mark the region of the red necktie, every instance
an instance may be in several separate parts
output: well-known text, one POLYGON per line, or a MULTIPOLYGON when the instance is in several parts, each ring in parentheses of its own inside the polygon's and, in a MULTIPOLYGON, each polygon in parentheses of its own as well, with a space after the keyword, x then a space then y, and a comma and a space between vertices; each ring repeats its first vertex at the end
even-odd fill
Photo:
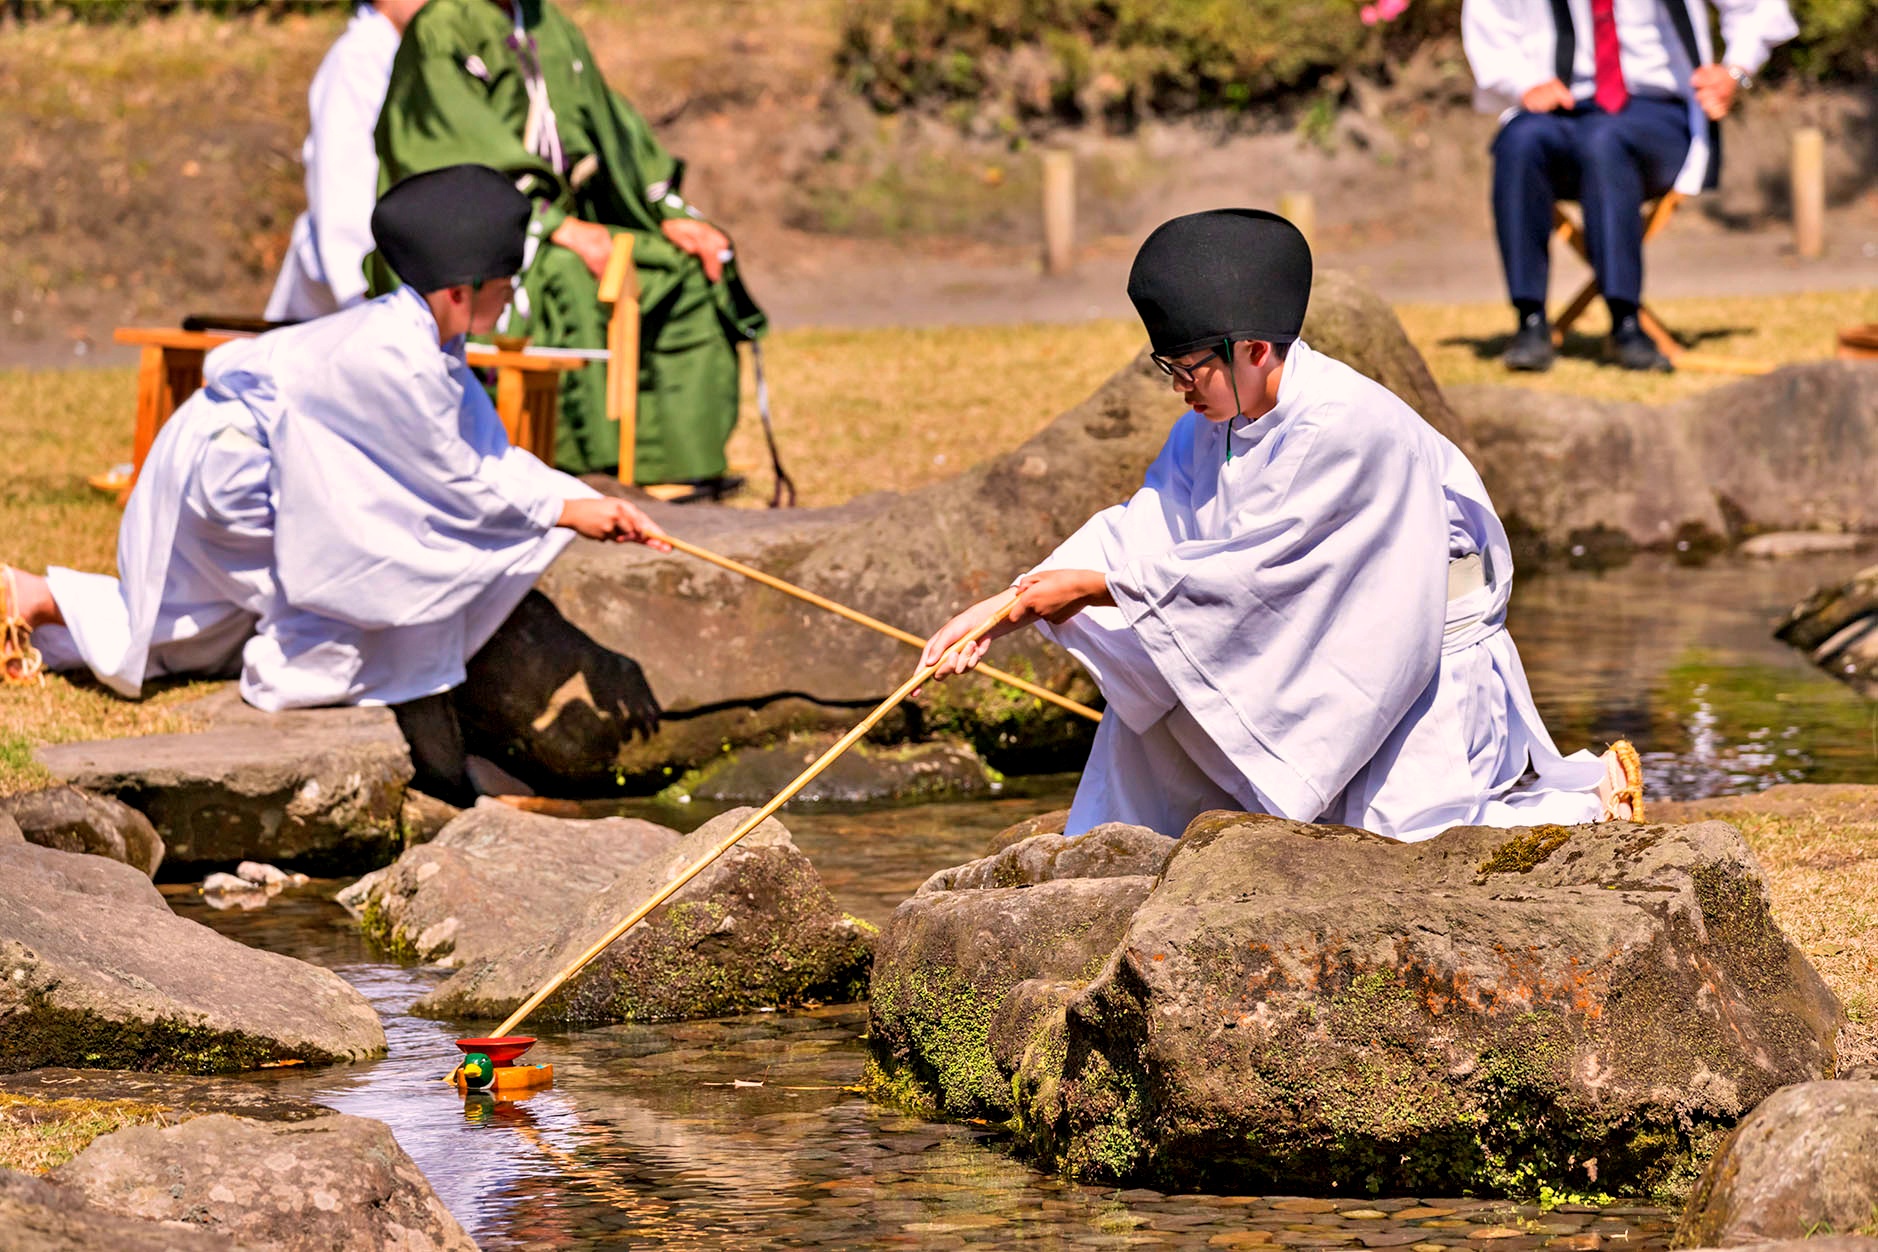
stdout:
POLYGON ((1606 113, 1617 114, 1630 98, 1621 67, 1619 38, 1614 17, 1614 0, 1591 0, 1595 81, 1594 100, 1606 113))

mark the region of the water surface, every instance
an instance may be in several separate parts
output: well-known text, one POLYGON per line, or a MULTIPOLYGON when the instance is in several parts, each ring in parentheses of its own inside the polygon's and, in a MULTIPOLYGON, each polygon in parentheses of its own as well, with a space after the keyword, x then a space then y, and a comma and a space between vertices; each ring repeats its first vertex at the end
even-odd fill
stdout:
MULTIPOLYGON (((836 1006, 715 1021, 544 1033, 535 1054, 556 1064, 557 1086, 515 1103, 462 1097, 441 1080, 456 1056, 451 1039, 488 1028, 415 1019, 407 1010, 443 973, 386 962, 366 947, 323 883, 280 897, 262 911, 214 913, 180 887, 165 889, 175 908, 243 941, 333 967, 370 998, 385 1020, 392 1054, 377 1064, 256 1076, 341 1110, 386 1120, 455 1214, 486 1249, 885 1247, 1405 1248, 1654 1252, 1666 1246, 1672 1217, 1646 1205, 1545 1211, 1504 1201, 1432 1197, 1218 1197, 1076 1186, 1033 1170, 1006 1153, 995 1126, 931 1124, 868 1104, 852 1090, 864 1063, 865 1007, 836 1006)), ((1772 624, 1816 583, 1846 576, 1865 562, 1843 558, 1780 563, 1725 562, 1694 570, 1651 559, 1602 575, 1566 574, 1524 580, 1511 617, 1539 706, 1562 748, 1595 747, 1625 735, 1642 748, 1653 794, 1686 797, 1757 790, 1777 782, 1878 780, 1878 729, 1872 706, 1768 637, 1772 624)), ((844 908, 878 924, 933 871, 979 856, 991 835, 1021 818, 1067 803, 1074 778, 1021 780, 997 800, 879 810, 788 810, 787 823, 844 908)), ((622 806, 687 829, 705 820, 711 808, 622 806)))

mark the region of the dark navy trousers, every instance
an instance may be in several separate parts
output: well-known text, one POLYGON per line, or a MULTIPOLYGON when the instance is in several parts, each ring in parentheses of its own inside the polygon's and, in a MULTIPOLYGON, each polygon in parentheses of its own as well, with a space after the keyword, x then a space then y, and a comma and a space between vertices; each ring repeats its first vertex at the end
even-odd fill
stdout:
POLYGON ((1680 99, 1633 96, 1618 114, 1610 114, 1588 101, 1570 112, 1518 113, 1501 128, 1493 143, 1494 169, 1492 199, 1500 250, 1511 300, 1543 302, 1547 295, 1548 251, 1556 199, 1577 200, 1582 207, 1587 248, 1601 290, 1609 301, 1642 302, 1642 203, 1672 187, 1686 157, 1690 141, 1688 105, 1680 99))

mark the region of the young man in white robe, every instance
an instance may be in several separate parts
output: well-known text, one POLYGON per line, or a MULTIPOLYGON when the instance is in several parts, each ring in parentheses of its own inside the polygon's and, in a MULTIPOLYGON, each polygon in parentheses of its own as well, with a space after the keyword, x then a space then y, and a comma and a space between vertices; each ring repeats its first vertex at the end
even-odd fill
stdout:
MULTIPOLYGON (((6 569, 4 615, 15 625, 16 656, 7 661, 6 679, 30 679, 38 668, 85 669, 127 699, 157 676, 238 672, 243 699, 264 711, 331 705, 391 705, 412 742, 420 789, 458 803, 511 783, 486 763, 461 759, 461 734, 443 697, 465 681, 466 667, 575 535, 664 546, 658 528, 635 505, 610 499, 511 445, 485 390, 463 363, 463 338, 495 324, 520 268, 531 205, 504 176, 487 167, 459 165, 414 176, 388 191, 372 216, 378 250, 406 285, 352 310, 215 349, 205 361, 204 386, 162 427, 119 526, 118 578, 55 567, 42 577, 6 569)), ((657 705, 640 678, 626 714, 637 730, 656 726, 657 705)))
POLYGON ((427 0, 367 0, 356 5, 346 28, 321 61, 308 93, 309 129, 302 148, 307 208, 294 222, 290 242, 264 313, 269 321, 294 322, 313 319, 363 302, 368 294, 363 262, 373 248, 370 222, 376 199, 379 170, 374 133, 403 31, 427 0))
MULTIPOLYGON (((1099 513, 1015 584, 1017 601, 992 635, 942 660, 940 677, 975 667, 993 637, 1034 623, 1090 670, 1108 703, 1068 819, 1071 836, 1117 820, 1178 836, 1200 812, 1225 808, 1355 826, 1408 841, 1460 824, 1577 823, 1642 815, 1640 764, 1627 742, 1600 758, 1559 755, 1538 716, 1504 619, 1513 575, 1507 537, 1476 472, 1460 451, 1390 391, 1299 340, 1312 277, 1308 246, 1289 221, 1257 210, 1220 210, 1174 219, 1151 234, 1135 261, 1128 288, 1162 367, 1189 404, 1132 500, 1099 513)), ((963 611, 929 640, 923 662, 931 664, 1010 596, 1006 592, 963 611)))

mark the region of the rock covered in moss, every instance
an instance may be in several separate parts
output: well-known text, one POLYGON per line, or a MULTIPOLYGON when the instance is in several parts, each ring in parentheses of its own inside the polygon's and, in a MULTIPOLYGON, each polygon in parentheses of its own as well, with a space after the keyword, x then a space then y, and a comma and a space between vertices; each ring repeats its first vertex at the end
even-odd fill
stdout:
POLYGON ((1154 886, 1152 877, 1063 878, 1018 886, 926 887, 897 908, 878 944, 871 984, 869 1036, 879 1068, 875 1079, 904 1103, 953 1117, 1008 1117, 1014 1112, 1010 1077, 1038 1017, 1056 1010, 1098 974, 1154 886))
POLYGON ((376 1014, 360 994, 335 974, 289 957, 248 947, 173 914, 143 872, 108 859, 20 844, 0 845, 0 1073, 54 1065, 205 1073, 241 1070, 280 1060, 317 1062, 364 1059, 382 1054, 387 1043, 376 1014))
MULTIPOLYGON (((802 802, 869 803, 927 801, 981 797, 991 793, 994 778, 971 745, 947 740, 917 744, 879 745, 861 743, 848 750, 795 797, 802 802)), ((720 803, 764 803, 777 794, 838 740, 834 734, 795 735, 777 745, 739 750, 711 763, 677 785, 692 799, 720 803)))
MULTIPOLYGON (((811 1000, 853 1000, 865 994, 873 928, 839 911, 816 871, 773 817, 727 852, 544 1003, 535 1016, 545 1021, 602 1022, 710 1017, 811 1000)), ((562 909, 552 929, 470 962, 416 1005, 417 1011, 442 1016, 500 1019, 734 829, 752 811, 739 809, 717 817, 664 852, 629 869, 606 887, 562 909)))
POLYGON ((68 786, 57 786, 0 797, 0 811, 16 821, 28 841, 58 850, 103 856, 128 864, 153 878, 163 859, 166 847, 147 817, 120 801, 68 786))
POLYGON ((681 837, 669 828, 634 819, 569 820, 522 812, 487 799, 454 819, 430 842, 408 849, 395 864, 366 876, 340 894, 339 902, 359 917, 368 937, 398 955, 454 967, 512 950, 555 933, 579 903, 612 885, 626 872, 674 849, 681 837))
POLYGON ((1804 1238, 1821 1233, 1878 1235, 1878 1081, 1824 1081, 1798 1084, 1781 1089, 1755 1108, 1717 1152, 1690 1198, 1677 1231, 1676 1246, 1734 1246, 1804 1238))
POLYGON ((50 1176, 54 1182, 76 1189, 92 1204, 120 1215, 154 1221, 186 1221, 244 1247, 304 1252, 357 1248, 402 1252, 474 1252, 475 1246, 383 1122, 338 1113, 294 1122, 263 1122, 213 1113, 172 1126, 131 1126, 100 1138, 50 1176))
MULTIPOLYGON (((1777 1087, 1830 1073, 1842 1012, 1829 990, 1771 919, 1762 876, 1737 831, 1717 821, 1682 827, 1458 828, 1425 843, 1401 844, 1362 831, 1220 812, 1197 818, 1092 980, 1003 1006, 1026 1021, 1022 1048, 987 1041, 986 1110, 1010 1114, 1022 1144, 1077 1176, 1254 1190, 1510 1191, 1620 1189, 1679 1193, 1730 1126, 1777 1087)), ((920 977, 943 991, 1024 938, 1025 928, 988 910, 978 928, 957 928, 954 946, 922 945, 920 977)), ((877 989, 898 978, 898 915, 874 975, 877 989)), ((920 911, 954 896, 996 898, 1010 888, 915 896, 920 911)), ((899 1075, 945 1095, 917 1064, 900 1064, 899 1075)), ((882 1056, 888 1066, 920 1055, 918 1039, 882 1056)))

